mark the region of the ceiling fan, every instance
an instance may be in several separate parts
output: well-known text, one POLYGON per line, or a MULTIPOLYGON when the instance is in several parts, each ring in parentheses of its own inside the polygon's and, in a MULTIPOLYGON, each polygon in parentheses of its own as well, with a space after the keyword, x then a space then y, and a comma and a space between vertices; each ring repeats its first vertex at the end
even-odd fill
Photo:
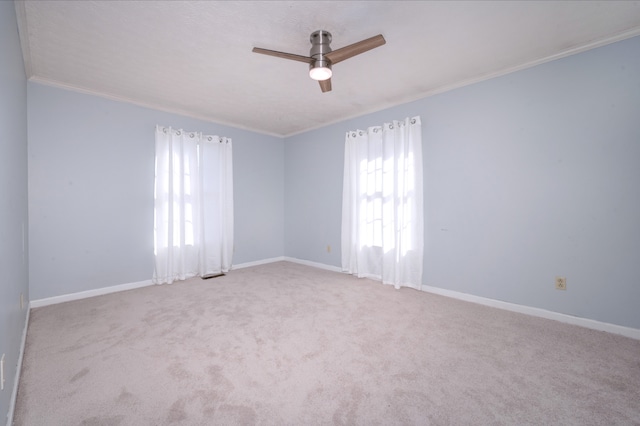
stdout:
POLYGON ((310 36, 310 41, 312 46, 308 57, 300 55, 276 51, 254 47, 252 52, 308 63, 310 69, 309 74, 312 79, 319 81, 322 92, 326 92, 331 91, 331 86, 332 66, 344 60, 385 44, 386 42, 382 35, 378 35, 349 45, 336 50, 331 49, 330 44, 332 40, 332 36, 330 32, 323 30, 314 31, 310 36))

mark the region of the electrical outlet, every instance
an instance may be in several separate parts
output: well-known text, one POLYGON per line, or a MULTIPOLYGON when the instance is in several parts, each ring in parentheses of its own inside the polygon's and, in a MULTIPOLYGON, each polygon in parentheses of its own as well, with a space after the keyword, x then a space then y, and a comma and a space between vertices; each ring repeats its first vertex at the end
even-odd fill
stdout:
POLYGON ((556 277, 555 282, 555 288, 558 290, 566 290, 566 278, 564 277, 556 277))
POLYGON ((331 246, 329 245, 327 245, 327 253, 330 253, 331 251, 331 246))

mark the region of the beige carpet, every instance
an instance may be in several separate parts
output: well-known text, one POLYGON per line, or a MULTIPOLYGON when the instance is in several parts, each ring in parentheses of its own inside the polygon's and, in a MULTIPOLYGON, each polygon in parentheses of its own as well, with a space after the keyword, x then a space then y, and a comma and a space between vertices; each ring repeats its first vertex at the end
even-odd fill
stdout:
POLYGON ((345 424, 378 425, 640 425, 640 341, 437 296, 409 289, 397 290, 372 281, 285 262, 232 271, 227 276, 210 280, 194 279, 169 285, 150 287, 35 309, 31 313, 15 419, 15 425, 217 425, 250 424, 286 425, 345 424))

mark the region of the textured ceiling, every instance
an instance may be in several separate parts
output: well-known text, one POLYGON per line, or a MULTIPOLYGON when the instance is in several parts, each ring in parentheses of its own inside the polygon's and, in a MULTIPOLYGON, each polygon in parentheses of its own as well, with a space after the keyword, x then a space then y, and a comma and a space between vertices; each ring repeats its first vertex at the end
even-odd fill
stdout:
POLYGON ((374 111, 640 34, 640 1, 499 1, 495 2, 307 1, 81 1, 16 1, 16 6, 27 74, 29 79, 269 134, 287 136, 374 111), (332 92, 321 93, 318 83, 309 78, 307 64, 251 53, 253 46, 308 56, 310 33, 321 28, 333 33, 333 50, 381 33, 388 44, 335 65, 332 92))

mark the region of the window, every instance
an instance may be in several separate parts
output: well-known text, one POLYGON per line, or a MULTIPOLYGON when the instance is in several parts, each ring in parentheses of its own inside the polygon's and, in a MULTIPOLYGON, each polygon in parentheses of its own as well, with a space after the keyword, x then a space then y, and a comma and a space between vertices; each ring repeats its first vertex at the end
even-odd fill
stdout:
POLYGON ((423 246, 422 167, 421 130, 419 116, 373 128, 348 132, 345 143, 345 164, 343 196, 342 255, 343 270, 357 275, 379 279, 388 284, 417 288, 421 287, 423 246))
POLYGON ((156 166, 154 222, 154 250, 155 260, 154 283, 169 283, 177 279, 184 279, 197 275, 204 275, 225 272, 230 269, 233 246, 233 196, 232 173, 232 147, 230 139, 216 136, 204 136, 200 133, 172 129, 158 126, 156 130, 156 166))

